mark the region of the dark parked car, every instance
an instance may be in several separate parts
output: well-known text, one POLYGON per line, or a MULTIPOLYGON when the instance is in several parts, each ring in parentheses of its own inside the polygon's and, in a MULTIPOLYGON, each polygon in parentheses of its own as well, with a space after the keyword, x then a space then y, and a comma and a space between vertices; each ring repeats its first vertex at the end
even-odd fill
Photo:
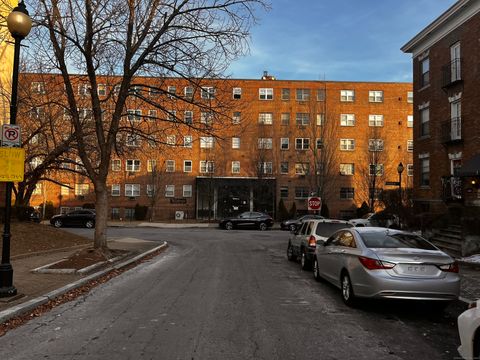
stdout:
POLYGON ((316 219, 324 219, 324 217, 319 215, 309 214, 307 214, 295 219, 291 219, 282 221, 280 225, 282 230, 296 231, 301 225, 305 220, 316 219))
POLYGON ((37 211, 32 211, 29 216, 29 220, 30 222, 39 223, 41 222, 41 216, 39 212, 37 211))
POLYGON ((50 220, 50 222, 53 226, 58 228, 64 226, 83 226, 89 228, 93 228, 95 225, 95 218, 96 214, 94 210, 88 209, 82 209, 80 210, 76 210, 71 212, 67 214, 57 215, 53 216, 50 220))
POLYGON ((246 228, 254 228, 262 230, 266 230, 272 227, 274 222, 270 215, 259 212, 244 212, 236 217, 232 217, 223 219, 219 222, 220 229, 221 228, 228 230, 235 228, 241 229, 246 228))

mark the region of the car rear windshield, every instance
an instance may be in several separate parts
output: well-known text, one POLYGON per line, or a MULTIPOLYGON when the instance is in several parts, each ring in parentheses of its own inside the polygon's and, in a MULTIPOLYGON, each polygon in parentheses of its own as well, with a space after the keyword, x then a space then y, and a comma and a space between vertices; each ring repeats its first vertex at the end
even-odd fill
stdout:
POLYGON ((338 230, 345 228, 348 228, 353 226, 351 224, 341 223, 318 223, 315 233, 319 236, 324 237, 329 237, 338 230))
POLYGON ((369 233, 362 233, 361 236, 363 241, 368 248, 412 248, 428 250, 437 250, 435 247, 424 239, 416 235, 410 234, 392 234, 376 232, 369 233))

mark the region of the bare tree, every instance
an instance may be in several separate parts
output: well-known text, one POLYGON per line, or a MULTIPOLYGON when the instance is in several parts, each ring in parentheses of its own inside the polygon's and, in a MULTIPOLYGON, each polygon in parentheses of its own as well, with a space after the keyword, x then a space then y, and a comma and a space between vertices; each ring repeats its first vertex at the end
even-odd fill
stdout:
POLYGON ((197 94, 192 97, 176 97, 181 101, 222 114, 221 101, 201 102, 205 91, 207 98, 213 96, 209 89, 202 89, 206 79, 220 78, 231 60, 245 53, 249 28, 255 20, 254 13, 257 7, 265 7, 263 0, 161 0, 141 1, 111 0, 98 1, 76 0, 61 2, 54 0, 36 0, 32 7, 37 10, 33 16, 36 27, 32 36, 30 50, 35 52, 35 58, 41 62, 43 71, 58 73, 64 85, 65 100, 76 140, 76 146, 86 172, 94 186, 96 198, 96 222, 94 247, 107 250, 106 227, 108 208, 107 180, 111 155, 115 149, 119 132, 131 132, 130 136, 141 136, 153 140, 154 133, 134 124, 124 127, 122 121, 131 99, 138 99, 151 104, 163 113, 171 113, 168 104, 168 94, 161 85, 161 79, 174 76, 191 83, 197 94), (87 108, 91 110, 91 119, 87 123, 79 110, 87 108), (111 90, 104 99, 99 95, 99 84, 111 90), (145 89, 153 90, 158 95, 157 99, 145 96, 145 89), (159 86, 147 80, 152 77, 158 80, 159 86), (147 78, 137 78, 141 75, 147 78))

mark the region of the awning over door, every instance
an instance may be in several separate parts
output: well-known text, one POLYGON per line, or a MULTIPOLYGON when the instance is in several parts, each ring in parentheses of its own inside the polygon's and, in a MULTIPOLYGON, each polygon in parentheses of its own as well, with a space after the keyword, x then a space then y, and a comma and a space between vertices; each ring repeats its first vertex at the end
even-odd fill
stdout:
POLYGON ((480 154, 476 154, 465 162, 460 168, 456 169, 456 176, 463 177, 476 176, 480 176, 480 154))

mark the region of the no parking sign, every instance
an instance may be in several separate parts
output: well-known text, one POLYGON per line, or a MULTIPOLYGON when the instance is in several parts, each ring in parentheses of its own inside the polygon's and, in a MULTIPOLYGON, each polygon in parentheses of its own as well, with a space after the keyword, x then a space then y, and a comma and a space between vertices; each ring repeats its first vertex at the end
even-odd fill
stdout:
POLYGON ((2 147, 21 147, 21 130, 19 125, 4 124, 3 126, 2 124, 2 130, 1 143, 2 147))

